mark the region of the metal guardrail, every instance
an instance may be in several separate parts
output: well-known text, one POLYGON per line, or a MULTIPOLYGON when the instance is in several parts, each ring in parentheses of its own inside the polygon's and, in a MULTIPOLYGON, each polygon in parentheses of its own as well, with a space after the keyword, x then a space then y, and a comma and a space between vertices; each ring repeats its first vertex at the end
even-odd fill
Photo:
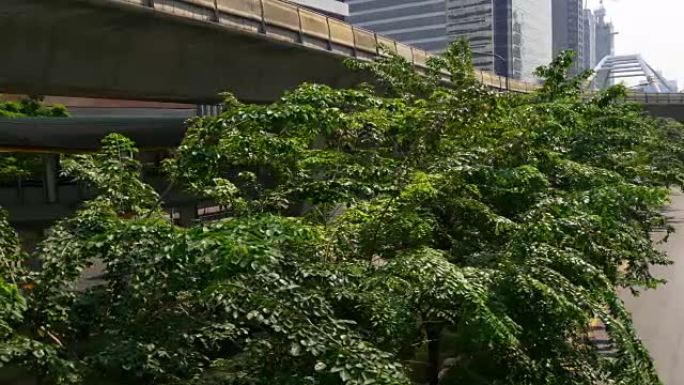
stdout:
POLYGON ((684 93, 631 93, 627 95, 627 100, 647 105, 684 105, 684 93))
MULTIPOLYGON (((382 55, 381 46, 401 56, 419 68, 426 69, 428 59, 432 56, 429 52, 401 43, 378 34, 312 11, 294 4, 279 0, 103 0, 108 2, 127 3, 152 9, 156 11, 220 25, 250 33, 258 34, 315 49, 319 49, 365 60, 369 60, 382 55)), ((527 93, 537 89, 538 85, 504 77, 485 71, 476 70, 475 76, 485 85, 500 90, 527 93)))

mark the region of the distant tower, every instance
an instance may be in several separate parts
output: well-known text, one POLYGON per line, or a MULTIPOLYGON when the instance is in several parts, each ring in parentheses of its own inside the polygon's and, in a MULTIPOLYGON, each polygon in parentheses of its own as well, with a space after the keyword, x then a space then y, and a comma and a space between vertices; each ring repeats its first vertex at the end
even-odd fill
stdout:
POLYGON ((565 50, 572 50, 576 53, 575 60, 576 67, 573 69, 578 72, 584 69, 585 61, 585 56, 587 52, 585 48, 585 23, 584 0, 553 0, 553 53, 556 55, 565 50))
POLYGON ((606 21, 606 10, 602 3, 601 6, 594 12, 597 19, 596 28, 596 61, 599 62, 606 56, 611 56, 615 54, 614 43, 614 37, 615 33, 613 23, 606 21))
POLYGON ((583 65, 584 69, 593 69, 598 63, 596 56, 596 17, 591 9, 584 9, 584 61, 583 65))

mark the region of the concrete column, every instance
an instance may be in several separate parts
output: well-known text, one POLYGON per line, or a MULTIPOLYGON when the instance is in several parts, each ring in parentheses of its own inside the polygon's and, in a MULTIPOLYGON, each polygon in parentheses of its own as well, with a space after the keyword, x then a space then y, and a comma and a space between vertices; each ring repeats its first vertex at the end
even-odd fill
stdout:
POLYGON ((45 185, 46 199, 48 203, 56 203, 58 199, 57 192, 58 187, 57 183, 58 161, 58 155, 44 155, 43 160, 45 167, 45 185))
POLYGON ((180 214, 180 218, 179 222, 180 226, 184 227, 188 227, 192 226, 197 218, 197 206, 195 204, 187 205, 176 208, 180 214))
POLYGON ((19 203, 24 203, 24 197, 23 182, 23 178, 20 176, 18 176, 17 179, 17 199, 19 203))

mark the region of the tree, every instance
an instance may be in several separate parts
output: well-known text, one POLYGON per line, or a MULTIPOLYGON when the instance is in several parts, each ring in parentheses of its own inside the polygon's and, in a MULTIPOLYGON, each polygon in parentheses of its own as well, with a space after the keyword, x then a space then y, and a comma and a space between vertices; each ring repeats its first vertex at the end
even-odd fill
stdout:
POLYGON ((432 59, 427 74, 416 74, 410 64, 395 55, 372 63, 352 63, 355 68, 375 74, 383 93, 370 86, 341 90, 306 83, 271 105, 244 105, 228 94, 222 115, 196 119, 166 169, 176 184, 228 207, 230 218, 183 228, 174 226, 160 209, 160 197, 141 181, 133 143, 117 134, 105 138, 101 153, 64 159, 66 173, 89 183, 103 193, 74 216, 55 225, 34 255, 44 263, 41 271, 23 275, 35 287, 24 292, 16 313, 28 322, 24 334, 55 350, 50 356, 73 365, 73 375, 51 377, 62 382, 96 378, 129 384, 412 384, 660 384, 650 358, 637 336, 615 288, 655 287, 659 282, 649 274, 650 265, 670 262, 654 249, 648 233, 667 226, 659 208, 667 201, 669 185, 681 185, 684 158, 681 125, 649 118, 622 99, 624 89, 617 87, 586 99, 580 93, 581 82, 566 75, 571 62, 567 53, 539 72, 547 84, 531 95, 498 95, 475 82, 466 43, 456 43, 440 58, 432 59), (586 336, 593 317, 602 318, 617 350, 616 357, 601 356, 586 336), (75 292, 81 271, 98 259, 105 263, 103 284, 75 292))
MULTIPOLYGON (((25 316, 28 310, 26 299, 17 285, 23 285, 25 290, 31 287, 29 276, 23 265, 26 255, 21 251, 18 238, 13 228, 9 225, 7 213, 0 209, 0 367, 18 369, 21 374, 27 371, 36 374, 40 377, 49 377, 61 382, 77 381, 73 363, 59 357, 59 346, 55 346, 53 341, 46 343, 26 332, 24 326, 28 321, 25 316)), ((64 117, 68 115, 64 106, 44 106, 40 98, 25 98, 17 102, 0 102, 0 117, 13 118, 46 116, 53 117, 64 117)), ((39 168, 41 162, 38 156, 26 154, 3 153, 0 157, 0 179, 4 179, 29 176, 39 168)), ((40 331, 43 337, 51 338, 40 331)))

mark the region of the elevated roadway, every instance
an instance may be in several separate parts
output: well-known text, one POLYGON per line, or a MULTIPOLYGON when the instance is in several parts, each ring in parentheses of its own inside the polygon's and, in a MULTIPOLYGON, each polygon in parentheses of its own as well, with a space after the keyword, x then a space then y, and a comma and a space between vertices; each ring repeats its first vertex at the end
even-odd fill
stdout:
MULTIPOLYGON (((196 104, 211 104, 220 100, 219 93, 229 91, 244 101, 269 102, 303 82, 316 82, 338 87, 349 87, 364 80, 363 75, 349 70, 343 63, 344 58, 373 59, 380 55, 379 47, 383 46, 405 58, 419 68, 424 68, 430 54, 368 31, 280 0, 4 0, 0 12, 0 44, 3 48, 3 64, 0 68, 0 93, 148 100, 196 104)), ((476 77, 486 85, 504 91, 529 92, 537 86, 477 70, 476 77)), ((684 121, 684 109, 671 93, 668 105, 647 95, 642 98, 648 110, 659 116, 668 116, 684 121)))
MULTIPOLYGON (((217 102, 219 92, 230 91, 244 101, 261 102, 273 101, 285 91, 305 82, 316 82, 338 87, 352 86, 363 80, 362 76, 347 69, 343 62, 344 58, 370 59, 379 56, 378 47, 384 46, 404 57, 418 67, 424 67, 429 56, 427 52, 408 46, 340 21, 279 0, 3 0, 0 9, 0 44, 3 48, 3 63, 0 67, 0 92, 6 93, 116 98, 198 103, 217 102)), ((477 75, 488 86, 522 92, 535 86, 480 71, 477 75)))
POLYGON ((649 112, 652 116, 674 119, 684 123, 684 93, 633 93, 628 96, 628 100, 642 105, 645 111, 649 112))
MULTIPOLYGON (((176 147, 183 138, 186 128, 186 120, 198 113, 189 105, 179 105, 157 104, 150 104, 138 111, 132 107, 140 104, 121 102, 98 103, 98 99, 80 101, 73 118, 22 118, 18 119, 0 118, 0 151, 35 152, 84 152, 96 150, 99 146, 100 140, 109 133, 118 132, 134 140, 142 150, 166 149, 176 147), (117 109, 123 110, 120 114, 117 109)), ((633 93, 628 96, 628 101, 640 103, 646 111, 656 116, 676 119, 684 123, 684 94, 649 94, 633 93)), ((70 102, 64 98, 48 98, 49 102, 70 102)))
POLYGON ((140 149, 144 151, 175 148, 179 145, 186 131, 186 117, 166 117, 110 117, 87 116, 67 118, 20 118, 16 119, 0 118, 0 152, 43 153, 75 153, 96 151, 100 146, 101 139, 111 133, 119 133, 133 140, 140 149))

